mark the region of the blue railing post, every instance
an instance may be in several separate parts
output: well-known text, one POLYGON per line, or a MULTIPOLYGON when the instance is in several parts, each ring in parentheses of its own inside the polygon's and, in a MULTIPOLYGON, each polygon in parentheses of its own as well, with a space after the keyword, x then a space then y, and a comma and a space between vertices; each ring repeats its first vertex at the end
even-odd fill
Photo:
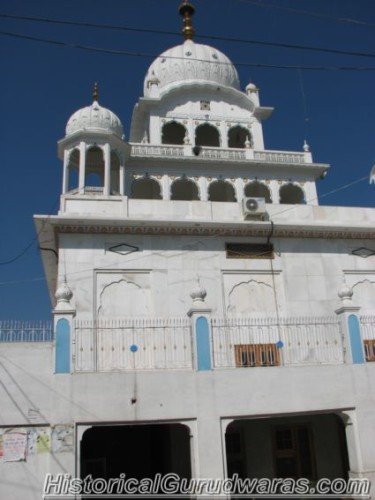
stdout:
POLYGON ((352 301, 353 291, 346 283, 344 279, 344 283, 338 293, 341 300, 341 305, 335 312, 338 316, 343 343, 344 353, 344 362, 350 364, 361 364, 365 363, 365 359, 364 344, 361 331, 359 316, 360 307, 356 306, 352 301))
POLYGON ((212 353, 211 309, 206 306, 205 302, 205 298, 207 294, 205 289, 199 285, 198 288, 190 294, 193 300, 193 304, 188 313, 191 319, 193 339, 193 346, 194 366, 197 371, 205 371, 212 370, 213 366, 212 353))
POLYGON ((71 373, 74 369, 74 337, 74 326, 73 321, 75 314, 75 310, 70 303, 73 295, 65 280, 64 280, 57 290, 55 295, 57 303, 53 312, 54 316, 54 331, 55 335, 54 348, 54 364, 55 362, 54 372, 57 374, 71 373))

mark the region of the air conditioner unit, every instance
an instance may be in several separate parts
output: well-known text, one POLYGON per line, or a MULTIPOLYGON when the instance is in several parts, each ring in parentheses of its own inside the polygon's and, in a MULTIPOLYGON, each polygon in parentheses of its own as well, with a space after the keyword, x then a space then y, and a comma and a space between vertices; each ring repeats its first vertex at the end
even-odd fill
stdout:
POLYGON ((266 204, 264 198, 246 197, 243 200, 243 212, 245 219, 264 219, 266 214, 266 204))

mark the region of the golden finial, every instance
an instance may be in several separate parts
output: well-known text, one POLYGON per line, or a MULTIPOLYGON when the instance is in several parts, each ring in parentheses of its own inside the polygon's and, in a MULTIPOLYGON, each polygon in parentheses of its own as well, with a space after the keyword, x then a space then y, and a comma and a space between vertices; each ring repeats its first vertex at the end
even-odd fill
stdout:
POLYGON ((192 40, 195 33, 195 30, 192 24, 192 17, 195 13, 195 9, 193 5, 188 0, 184 0, 182 4, 180 5, 179 10, 180 15, 183 17, 183 23, 184 25, 182 31, 185 40, 192 40))
POLYGON ((96 81, 94 84, 93 91, 93 95, 92 93, 93 99, 94 101, 98 101, 99 99, 99 91, 98 84, 96 81))

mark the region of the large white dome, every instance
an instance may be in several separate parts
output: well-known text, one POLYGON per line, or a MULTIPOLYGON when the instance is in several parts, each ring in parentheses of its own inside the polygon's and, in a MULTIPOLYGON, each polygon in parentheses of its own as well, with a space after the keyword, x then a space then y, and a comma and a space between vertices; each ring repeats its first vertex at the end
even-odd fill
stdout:
POLYGON ((123 135, 123 128, 120 119, 110 110, 99 105, 95 99, 92 105, 80 109, 73 114, 68 121, 66 128, 66 135, 70 135, 78 131, 97 131, 101 132, 103 131, 115 134, 121 138, 123 135))
POLYGON ((149 81, 158 81, 159 88, 161 93, 187 82, 207 83, 215 85, 240 89, 240 84, 238 74, 235 67, 226 55, 214 48, 203 44, 198 44, 191 40, 187 40, 182 44, 171 48, 161 54, 150 66, 145 78, 144 87, 144 96, 150 96, 149 81))

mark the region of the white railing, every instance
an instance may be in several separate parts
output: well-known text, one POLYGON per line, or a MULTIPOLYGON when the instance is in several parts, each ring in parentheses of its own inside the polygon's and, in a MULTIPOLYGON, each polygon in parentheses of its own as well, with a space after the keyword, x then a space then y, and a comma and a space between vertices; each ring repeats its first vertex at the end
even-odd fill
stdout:
POLYGON ((375 340, 375 315, 361 315, 360 317, 360 321, 362 334, 362 338, 365 340, 375 340))
POLYGON ((51 321, 18 321, 10 320, 8 321, 0 320, 0 342, 10 342, 14 343, 23 342, 52 342, 54 337, 52 325, 51 321))
POLYGON ((325 364, 343 364, 343 348, 339 325, 336 317, 324 317, 262 318, 222 318, 215 317, 211 318, 213 345, 213 363, 216 368, 236 367, 235 346, 240 346, 266 344, 276 344, 280 354, 280 364, 288 365, 325 364))
POLYGON ((199 155, 199 158, 219 160, 230 160, 241 161, 246 160, 246 153, 244 149, 232 149, 216 148, 202 147, 201 151, 199 155))
MULTIPOLYGON (((295 164, 302 164, 306 163, 305 153, 301 152, 269 151, 255 151, 251 149, 238 149, 232 148, 210 147, 202 146, 198 155, 199 159, 216 160, 245 161, 255 160, 272 163, 295 164)), ((186 157, 194 158, 193 146, 173 145, 158 145, 139 143, 135 143, 131 145, 131 155, 134 157, 142 157, 179 158, 186 157)))
POLYGON ((154 157, 174 157, 179 158, 184 156, 184 147, 177 145, 161 145, 139 144, 132 144, 131 149, 131 155, 145 157, 149 156, 154 157))
POLYGON ((305 157, 304 153, 294 152, 270 151, 254 151, 254 159, 272 163, 289 163, 287 164, 294 163, 301 164, 306 163, 305 157))
POLYGON ((115 320, 101 319, 96 322, 88 321, 75 321, 74 328, 75 333, 74 338, 74 362, 76 371, 156 370, 161 369, 192 369, 192 356, 190 322, 189 318, 146 318, 130 319, 115 320))

